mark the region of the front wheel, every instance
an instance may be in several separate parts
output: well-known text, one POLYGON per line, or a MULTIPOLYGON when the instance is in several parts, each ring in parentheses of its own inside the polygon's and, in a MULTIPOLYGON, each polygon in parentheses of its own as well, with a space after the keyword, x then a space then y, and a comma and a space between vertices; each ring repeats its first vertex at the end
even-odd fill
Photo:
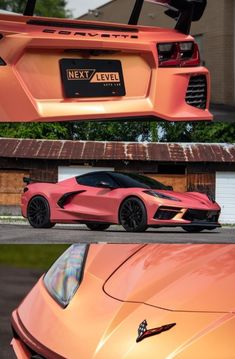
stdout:
POLYGON ((30 201, 27 208, 27 217, 29 222, 32 227, 37 228, 50 228, 54 226, 55 224, 50 221, 50 209, 48 201, 43 197, 41 196, 34 196, 30 201))
POLYGON ((119 212, 119 219, 120 223, 127 232, 144 232, 147 228, 147 216, 146 209, 143 203, 139 198, 135 197, 129 197, 122 203, 119 212))
POLYGON ((187 232, 190 233, 198 233, 204 230, 205 229, 204 227, 196 226, 182 226, 182 229, 187 232))
POLYGON ((109 224, 97 223, 87 223, 86 225, 90 230, 97 231, 103 231, 109 228, 110 226, 109 224))

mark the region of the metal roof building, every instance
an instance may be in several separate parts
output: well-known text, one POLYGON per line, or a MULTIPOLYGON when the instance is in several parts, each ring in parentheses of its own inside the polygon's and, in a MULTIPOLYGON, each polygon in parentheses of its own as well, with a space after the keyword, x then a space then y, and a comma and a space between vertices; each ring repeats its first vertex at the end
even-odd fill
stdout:
POLYGON ((125 142, 110 142, 80 141, 44 140, 20 139, 8 139, 0 138, 0 157, 17 158, 43 159, 54 160, 109 160, 148 161, 171 162, 206 162, 235 163, 235 145, 223 143, 218 144, 214 143, 147 143, 125 142))
POLYGON ((41 181, 55 181, 90 171, 110 169, 143 173, 173 187, 177 191, 198 191, 206 193, 215 198, 220 204, 222 208, 222 221, 228 223, 235 223, 235 144, 213 143, 147 143, 125 142, 102 142, 18 139, 0 138, 0 213, 19 213, 20 196, 23 189, 23 177, 28 176, 41 181))

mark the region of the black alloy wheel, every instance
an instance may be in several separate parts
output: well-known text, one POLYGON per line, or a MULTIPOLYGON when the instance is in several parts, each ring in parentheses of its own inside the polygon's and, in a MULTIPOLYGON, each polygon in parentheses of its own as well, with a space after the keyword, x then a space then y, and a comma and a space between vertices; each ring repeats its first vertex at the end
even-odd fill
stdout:
POLYGON ((147 214, 146 209, 143 203, 139 198, 135 197, 129 197, 122 203, 119 212, 119 219, 120 223, 127 232, 144 232, 147 228, 147 214))
POLYGON ((205 229, 206 229, 205 227, 197 226, 182 226, 182 229, 187 232, 190 233, 198 233, 204 230, 205 229))
POLYGON ((32 227, 37 228, 49 228, 53 227, 56 223, 51 223, 50 218, 50 209, 48 201, 43 197, 41 196, 34 196, 30 201, 27 208, 27 217, 29 222, 32 227))
POLYGON ((103 231, 109 228, 110 226, 109 224, 101 223, 86 223, 86 225, 90 230, 97 231, 103 231))

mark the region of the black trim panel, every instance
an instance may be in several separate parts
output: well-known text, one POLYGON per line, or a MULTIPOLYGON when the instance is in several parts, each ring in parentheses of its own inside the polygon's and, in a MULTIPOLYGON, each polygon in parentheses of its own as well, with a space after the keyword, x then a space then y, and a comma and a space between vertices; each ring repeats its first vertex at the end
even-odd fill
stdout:
POLYGON ((102 30, 108 31, 125 32, 137 33, 139 30, 135 28, 131 28, 123 26, 115 26, 95 24, 91 24, 71 23, 55 21, 39 20, 32 19, 28 21, 27 20, 27 24, 32 25, 44 26, 57 27, 67 28, 80 29, 102 30))
POLYGON ((75 191, 66 193, 57 201, 57 205, 58 203, 59 207, 64 208, 64 205, 66 201, 68 198, 73 196, 77 194, 80 194, 86 192, 86 190, 78 190, 80 191, 75 191))

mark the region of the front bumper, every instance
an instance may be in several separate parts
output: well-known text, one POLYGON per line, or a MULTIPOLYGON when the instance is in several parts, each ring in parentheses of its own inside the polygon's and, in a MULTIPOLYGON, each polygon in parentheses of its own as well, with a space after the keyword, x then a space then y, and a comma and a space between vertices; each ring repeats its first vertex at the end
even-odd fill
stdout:
POLYGON ((182 226, 188 226, 203 227, 206 229, 213 229, 221 226, 218 221, 220 214, 220 209, 216 208, 208 209, 199 209, 183 208, 167 206, 160 206, 154 215, 154 218, 150 221, 149 226, 167 226, 171 227, 182 226))
POLYGON ((34 358, 41 359, 67 359, 54 352, 47 348, 42 344, 38 342, 35 338, 33 338, 23 325, 19 317, 17 310, 15 310, 12 314, 11 322, 13 331, 13 338, 11 344, 15 353, 17 359, 30 359, 34 358))

